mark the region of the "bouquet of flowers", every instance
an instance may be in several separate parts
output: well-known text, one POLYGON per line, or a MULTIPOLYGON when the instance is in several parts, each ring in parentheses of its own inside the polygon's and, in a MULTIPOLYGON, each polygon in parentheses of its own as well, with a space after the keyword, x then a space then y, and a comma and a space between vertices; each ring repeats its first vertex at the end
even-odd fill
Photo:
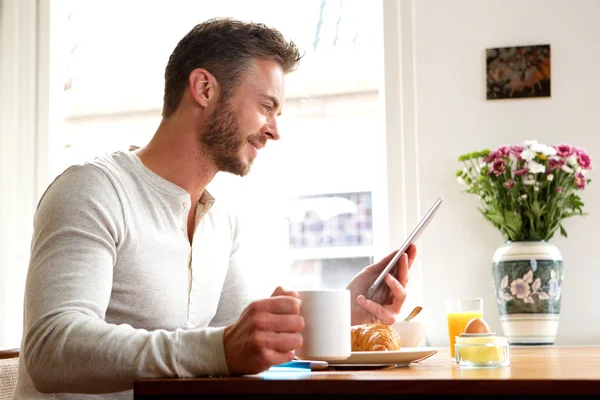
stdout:
POLYGON ((456 172, 457 179, 466 186, 466 192, 477 195, 481 202, 478 208, 486 220, 499 229, 506 241, 549 240, 558 228, 563 236, 568 237, 562 225, 564 219, 577 215, 585 215, 579 193, 592 181, 585 176, 593 168, 590 156, 581 149, 567 144, 547 145, 532 141, 526 141, 524 145, 502 146, 492 151, 486 150, 464 154, 459 157, 458 161, 463 163, 464 168, 456 172))

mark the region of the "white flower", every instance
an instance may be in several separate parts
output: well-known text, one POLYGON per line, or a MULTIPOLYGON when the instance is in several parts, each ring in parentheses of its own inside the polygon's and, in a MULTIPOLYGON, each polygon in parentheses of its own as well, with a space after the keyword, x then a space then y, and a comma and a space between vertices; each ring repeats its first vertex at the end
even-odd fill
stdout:
POLYGON ((577 159, 576 155, 572 155, 568 157, 567 157, 566 161, 568 165, 573 166, 575 166, 577 163, 577 159))
POLYGON ((573 169, 571 168, 566 165, 565 165, 561 167, 561 170, 567 173, 573 173, 573 169))
POLYGON ((534 161, 529 161, 527 165, 530 172, 534 174, 538 173, 542 173, 546 170, 545 166, 534 161))
POLYGON ((465 182, 460 175, 459 177, 458 175, 457 180, 460 184, 465 184, 465 182))
POLYGON ((528 140, 530 141, 525 141, 524 144, 527 148, 528 147, 532 146, 538 143, 538 141, 536 140, 528 140))
POLYGON ((550 146, 543 144, 539 144, 535 143, 537 144, 532 144, 529 149, 537 153, 540 153, 546 156, 552 156, 557 154, 557 153, 556 149, 550 146))
POLYGON ((527 161, 531 161, 535 158, 536 154, 536 153, 530 150, 526 149, 520 153, 521 158, 527 161))
POLYGON ((521 198, 526 199, 527 198, 527 194, 523 194, 522 193, 521 198))
POLYGON ((551 174, 547 175, 547 179, 548 181, 552 181, 553 180, 553 176, 554 175, 551 174))
POLYGON ((535 177, 532 175, 528 175, 525 177, 523 177, 523 181, 522 179, 523 184, 528 185, 534 185, 535 183, 535 177))

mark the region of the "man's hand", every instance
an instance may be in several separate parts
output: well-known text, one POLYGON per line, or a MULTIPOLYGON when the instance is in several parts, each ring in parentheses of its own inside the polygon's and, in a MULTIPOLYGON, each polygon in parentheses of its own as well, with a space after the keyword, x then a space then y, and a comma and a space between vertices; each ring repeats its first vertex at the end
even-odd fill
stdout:
POLYGON ((223 340, 227 365, 231 375, 252 374, 262 372, 274 365, 290 361, 294 358, 294 350, 302 346, 302 337, 300 333, 304 327, 304 320, 300 313, 300 301, 296 292, 287 291, 279 287, 273 292, 270 298, 254 301, 244 310, 236 323, 225 328, 223 340))
POLYGON ((393 324, 406 298, 406 292, 405 288, 408 281, 408 272, 413 263, 417 253, 416 245, 411 244, 405 254, 401 256, 396 269, 396 277, 388 273, 384 280, 388 290, 381 290, 384 295, 382 299, 376 299, 380 302, 366 299, 364 295, 373 282, 394 256, 398 250, 394 251, 377 263, 366 267, 354 277, 347 287, 350 290, 352 302, 351 306, 352 314, 351 321, 353 325, 369 323, 375 320, 387 325, 393 324))

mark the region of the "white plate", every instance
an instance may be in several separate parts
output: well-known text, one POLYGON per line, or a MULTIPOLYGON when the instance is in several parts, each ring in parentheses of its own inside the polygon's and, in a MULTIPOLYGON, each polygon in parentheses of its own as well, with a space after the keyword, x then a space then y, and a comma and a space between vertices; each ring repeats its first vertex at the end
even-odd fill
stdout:
POLYGON ((398 351, 382 351, 360 352, 353 352, 349 358, 342 360, 329 361, 329 366, 342 365, 384 365, 407 366, 411 363, 419 362, 437 353, 439 350, 431 348, 416 347, 414 348, 403 348, 398 351))

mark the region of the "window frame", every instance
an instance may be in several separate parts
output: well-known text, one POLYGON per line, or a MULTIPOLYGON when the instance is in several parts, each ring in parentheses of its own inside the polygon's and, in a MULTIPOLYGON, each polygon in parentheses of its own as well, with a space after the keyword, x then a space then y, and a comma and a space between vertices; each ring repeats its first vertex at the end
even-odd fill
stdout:
MULTIPOLYGON (((59 102, 51 101, 62 93, 60 74, 53 66, 56 62, 50 59, 50 36, 58 34, 51 24, 53 6, 62 0, 0 0, 0 70, 0 81, 3 89, 0 96, 0 222, 0 294, 0 318, 4 323, 0 325, 0 346, 20 344, 22 313, 21 302, 28 265, 33 216, 39 199, 49 183, 51 159, 57 148, 56 134, 60 126, 57 116, 62 115, 59 102)), ((373 234, 380 238, 373 248, 374 259, 379 260, 402 242, 421 215, 419 187, 418 139, 416 121, 416 92, 414 62, 414 6, 411 0, 381 0, 383 17, 383 81, 380 86, 384 91, 381 99, 385 117, 385 170, 386 196, 373 193, 373 234)), ((418 257, 411 270, 410 294, 402 310, 410 310, 412 304, 421 304, 423 297, 422 273, 418 257)))

